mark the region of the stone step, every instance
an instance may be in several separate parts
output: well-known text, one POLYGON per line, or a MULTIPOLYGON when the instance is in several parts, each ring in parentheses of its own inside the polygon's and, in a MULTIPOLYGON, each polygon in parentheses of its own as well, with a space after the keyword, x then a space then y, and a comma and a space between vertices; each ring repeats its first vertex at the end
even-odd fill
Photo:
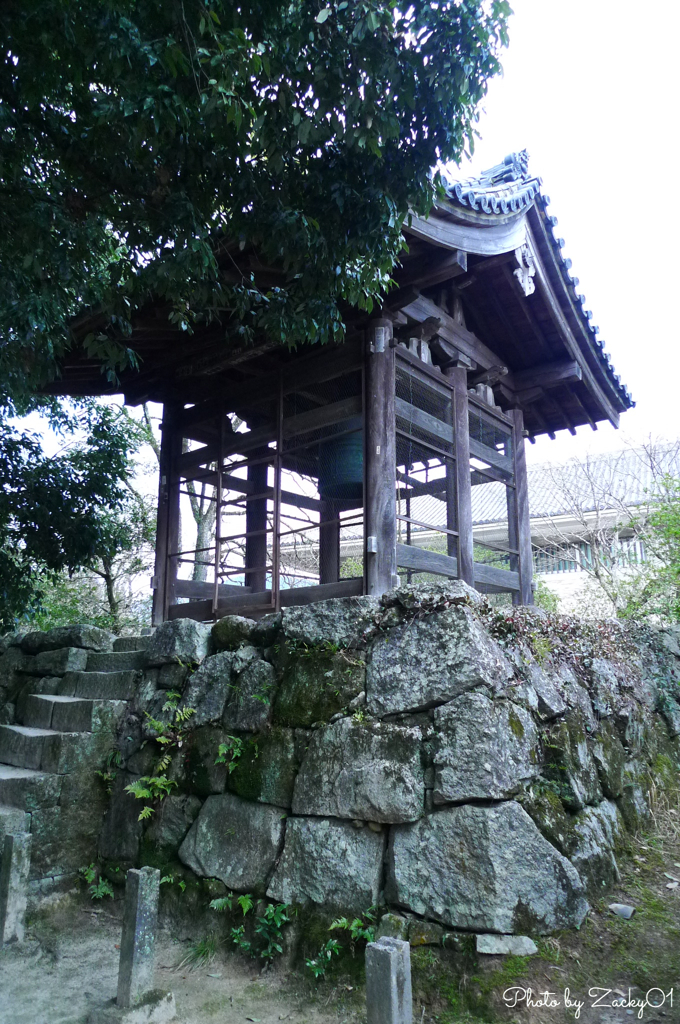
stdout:
POLYGON ((59 689, 59 695, 71 696, 90 699, 119 700, 130 700, 134 697, 139 672, 134 670, 99 672, 88 671, 67 673, 62 679, 59 689))
POLYGON ((116 638, 113 643, 113 652, 130 652, 134 651, 147 650, 153 637, 153 634, 139 636, 129 636, 116 638))
POLYGON ((94 713, 97 708, 109 702, 59 695, 30 694, 25 698, 21 723, 25 726, 42 729, 50 729, 65 733, 92 732, 94 723, 94 713))
POLYGON ((0 762, 8 765, 56 774, 65 774, 72 771, 81 764, 91 734, 85 733, 65 733, 52 730, 19 725, 2 725, 0 729, 0 762))
POLYGON ((21 808, 5 805, 0 805, 0 851, 5 834, 14 834, 30 831, 30 814, 21 808))
POLYGON ((90 652, 87 660, 86 671, 108 672, 125 671, 143 669, 146 665, 147 655, 145 650, 133 650, 129 651, 99 652, 90 652))
POLYGON ((60 796, 62 777, 54 774, 49 774, 0 763, 0 804, 31 812, 38 809, 56 806, 60 796))

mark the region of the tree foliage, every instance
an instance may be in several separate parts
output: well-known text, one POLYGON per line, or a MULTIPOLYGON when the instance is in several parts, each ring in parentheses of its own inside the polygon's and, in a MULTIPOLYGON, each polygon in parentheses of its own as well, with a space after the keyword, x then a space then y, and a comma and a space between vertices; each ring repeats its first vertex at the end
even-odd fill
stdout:
POLYGON ((663 477, 649 497, 649 504, 645 512, 634 518, 633 525, 638 535, 643 538, 646 551, 646 561, 637 574, 628 580, 624 591, 625 603, 621 612, 622 617, 637 619, 644 617, 652 617, 663 621, 680 622, 680 480, 668 475, 663 477))
MULTIPOLYGON (((43 599, 53 583, 84 566, 96 569, 112 564, 121 551, 132 550, 139 527, 138 498, 128 487, 134 469, 133 456, 141 440, 137 424, 123 410, 90 404, 64 421, 65 448, 54 456, 45 455, 38 435, 0 421, 0 626, 8 629, 16 625, 18 619, 38 613, 43 599)), ((146 525, 147 536, 152 528, 146 525)))
POLYGON ((3 52, 0 67, 0 196, 3 230, 0 240, 0 374, 9 397, 45 378, 70 342, 68 319, 84 304, 101 309, 100 328, 86 337, 88 351, 112 370, 135 358, 125 342, 132 314, 152 295, 167 300, 169 319, 189 331, 195 322, 234 313, 243 340, 262 330, 285 345, 341 336, 343 301, 369 307, 385 286, 402 244, 401 226, 409 211, 427 212, 439 186, 431 171, 438 161, 458 160, 473 144, 476 109, 506 41, 507 0, 441 0, 403 4, 393 0, 268 0, 237 4, 213 0, 6 0, 0 7, 3 52), (279 284, 263 292, 235 257, 244 249, 262 262, 286 271, 279 284))

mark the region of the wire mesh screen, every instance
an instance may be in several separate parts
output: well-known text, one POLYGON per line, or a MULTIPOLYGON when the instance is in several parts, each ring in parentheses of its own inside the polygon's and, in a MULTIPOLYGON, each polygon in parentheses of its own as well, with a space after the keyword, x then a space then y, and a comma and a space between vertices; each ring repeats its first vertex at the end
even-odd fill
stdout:
MULTIPOLYGON (((396 448, 397 476, 397 543, 455 558, 458 553, 456 478, 451 392, 421 378, 409 366, 397 363, 395 376, 396 448)), ((425 571, 408 568, 401 574, 410 580, 417 574, 420 579, 432 574, 425 571)), ((455 576, 456 568, 449 564, 448 569, 455 576)))
POLYGON ((360 370, 333 379, 288 392, 283 397, 279 571, 280 589, 330 583, 363 576, 363 496, 364 480, 363 457, 362 380, 360 370))

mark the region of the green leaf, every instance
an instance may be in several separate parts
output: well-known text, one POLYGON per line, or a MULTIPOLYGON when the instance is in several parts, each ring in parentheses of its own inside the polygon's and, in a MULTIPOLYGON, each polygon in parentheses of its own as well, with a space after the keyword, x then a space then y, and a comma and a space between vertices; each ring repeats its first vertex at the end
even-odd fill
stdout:
POLYGON ((332 10, 329 6, 321 10, 315 19, 318 24, 323 24, 328 18, 332 12, 332 10))

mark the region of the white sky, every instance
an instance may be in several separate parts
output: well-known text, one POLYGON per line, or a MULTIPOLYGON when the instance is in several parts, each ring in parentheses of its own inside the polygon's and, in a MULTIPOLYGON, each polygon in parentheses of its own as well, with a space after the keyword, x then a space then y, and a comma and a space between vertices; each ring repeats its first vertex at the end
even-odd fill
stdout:
POLYGON ((622 447, 626 441, 680 436, 679 409, 680 357, 677 310, 680 227, 680 207, 675 180, 678 154, 678 37, 680 33, 680 0, 651 0, 642 6, 629 0, 510 0, 515 12, 510 23, 510 45, 503 58, 504 76, 491 82, 479 127, 482 136, 471 164, 461 167, 464 176, 498 163, 507 153, 527 148, 532 172, 542 177, 544 193, 551 197, 550 212, 559 218, 557 234, 566 240, 565 254, 573 260, 572 270, 615 367, 638 405, 622 416, 619 432, 603 423, 595 434, 589 426, 578 429, 576 438, 562 430, 554 442, 546 437, 526 447, 531 463, 564 459, 590 451, 607 451, 622 447))

